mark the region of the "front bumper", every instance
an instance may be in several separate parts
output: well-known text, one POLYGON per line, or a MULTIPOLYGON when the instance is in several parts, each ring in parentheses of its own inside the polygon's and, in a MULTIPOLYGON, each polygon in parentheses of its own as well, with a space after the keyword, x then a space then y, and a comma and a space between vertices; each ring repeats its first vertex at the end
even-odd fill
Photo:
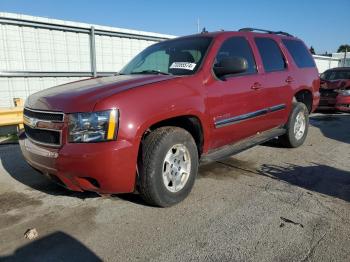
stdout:
POLYGON ((321 96, 320 101, 318 107, 318 109, 335 109, 336 101, 336 97, 331 97, 321 96))
POLYGON ((336 104, 335 107, 337 110, 346 112, 350 112, 350 96, 338 95, 336 100, 336 104))
POLYGON ((39 146, 26 137, 25 133, 21 133, 19 142, 24 157, 31 166, 44 174, 49 176, 57 180, 67 188, 74 191, 92 191, 104 194, 134 192, 136 173, 137 151, 129 141, 115 141, 96 143, 86 143, 66 144, 59 148, 54 148, 39 146))

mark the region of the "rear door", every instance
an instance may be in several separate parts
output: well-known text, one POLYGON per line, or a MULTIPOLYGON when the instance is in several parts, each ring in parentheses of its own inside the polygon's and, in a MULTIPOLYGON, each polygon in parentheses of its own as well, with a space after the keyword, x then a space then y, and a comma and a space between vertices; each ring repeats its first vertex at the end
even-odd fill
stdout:
POLYGON ((288 63, 285 55, 281 49, 282 44, 275 39, 268 37, 262 37, 254 37, 254 42, 258 53, 260 57, 260 61, 263 68, 263 71, 261 75, 261 83, 262 87, 260 90, 262 100, 260 101, 262 107, 267 111, 263 118, 262 129, 267 130, 284 124, 287 120, 293 95, 292 94, 292 87, 295 81, 293 75, 293 70, 288 63))

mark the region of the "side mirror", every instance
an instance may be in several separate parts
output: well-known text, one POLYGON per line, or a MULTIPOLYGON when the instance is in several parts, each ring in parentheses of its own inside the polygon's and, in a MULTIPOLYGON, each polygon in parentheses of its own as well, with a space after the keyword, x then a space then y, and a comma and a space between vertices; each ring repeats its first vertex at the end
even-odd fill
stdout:
POLYGON ((248 68, 248 63, 246 59, 242 57, 226 57, 216 63, 213 68, 215 73, 218 77, 220 77, 231 74, 236 74, 245 72, 248 68))

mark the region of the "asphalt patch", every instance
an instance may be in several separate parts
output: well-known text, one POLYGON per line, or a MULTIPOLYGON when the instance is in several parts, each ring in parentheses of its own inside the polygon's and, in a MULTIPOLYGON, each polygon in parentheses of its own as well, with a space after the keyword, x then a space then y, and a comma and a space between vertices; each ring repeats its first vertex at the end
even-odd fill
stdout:
POLYGON ((38 206, 42 204, 42 201, 37 199, 32 198, 23 193, 15 192, 6 192, 2 194, 0 194, 0 213, 3 214, 14 209, 18 209, 30 206, 38 206))

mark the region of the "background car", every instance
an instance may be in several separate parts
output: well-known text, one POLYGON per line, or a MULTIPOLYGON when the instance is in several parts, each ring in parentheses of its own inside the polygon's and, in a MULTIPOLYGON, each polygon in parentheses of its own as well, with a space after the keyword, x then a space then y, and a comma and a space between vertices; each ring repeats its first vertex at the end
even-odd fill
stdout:
POLYGON ((321 78, 320 94, 321 96, 319 105, 318 109, 323 110, 336 110, 341 111, 350 112, 350 67, 341 67, 337 68, 330 69, 321 74, 320 78, 321 78))

